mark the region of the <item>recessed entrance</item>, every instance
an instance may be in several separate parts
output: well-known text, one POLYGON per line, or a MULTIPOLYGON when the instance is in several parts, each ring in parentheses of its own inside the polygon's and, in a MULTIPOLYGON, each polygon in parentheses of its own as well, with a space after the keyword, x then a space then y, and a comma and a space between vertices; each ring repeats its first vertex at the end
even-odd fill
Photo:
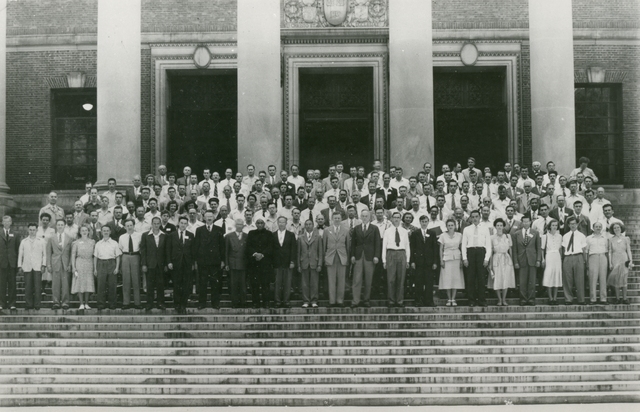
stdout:
POLYGON ((349 166, 368 166, 372 163, 374 156, 373 68, 368 67, 360 68, 308 68, 300 69, 300 118, 299 141, 300 165, 303 171, 310 169, 319 169, 325 174, 328 166, 339 160, 343 162, 347 171, 349 166))
POLYGON ((167 112, 168 143, 167 148, 167 168, 180 174, 184 166, 190 166, 195 174, 201 176, 203 169, 222 172, 227 168, 237 169, 237 77, 236 70, 196 70, 171 72, 168 77, 170 90, 170 105, 167 112))
POLYGON ((508 118, 505 89, 505 71, 501 68, 472 69, 475 71, 468 71, 464 68, 435 68, 434 73, 435 140, 435 156, 437 173, 443 163, 451 164, 459 161, 466 168, 466 159, 470 156, 475 157, 478 169, 489 166, 494 174, 508 161, 509 146, 508 141, 508 118))

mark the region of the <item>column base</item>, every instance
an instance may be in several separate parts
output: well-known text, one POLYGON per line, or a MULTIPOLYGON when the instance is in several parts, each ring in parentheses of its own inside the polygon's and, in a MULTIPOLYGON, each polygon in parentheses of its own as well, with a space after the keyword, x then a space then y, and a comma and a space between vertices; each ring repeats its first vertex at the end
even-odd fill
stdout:
POLYGON ((18 209, 18 205, 10 194, 8 194, 8 189, 6 192, 0 188, 0 216, 7 214, 12 214, 18 209))

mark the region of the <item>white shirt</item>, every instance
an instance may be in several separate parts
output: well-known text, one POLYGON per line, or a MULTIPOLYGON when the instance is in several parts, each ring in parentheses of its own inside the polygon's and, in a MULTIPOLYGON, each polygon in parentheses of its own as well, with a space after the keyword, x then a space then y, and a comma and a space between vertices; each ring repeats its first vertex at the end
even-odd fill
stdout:
POLYGON ((123 253, 135 253, 140 251, 141 233, 135 231, 130 235, 126 233, 120 236, 118 240, 118 244, 120 249, 123 253), (129 237, 131 237, 133 244, 133 251, 129 250, 129 237))
POLYGON ((531 188, 534 188, 536 185, 534 180, 530 178, 522 179, 524 178, 520 177, 519 178, 518 182, 516 186, 521 189, 524 190, 524 183, 526 182, 530 182, 531 186, 531 188))
POLYGON ((543 235, 544 233, 545 228, 547 224, 547 223, 552 219, 548 217, 546 218, 542 218, 544 217, 540 216, 532 223, 531 227, 537 231, 540 235, 543 235))
POLYGON ((382 239, 387 229, 393 226, 385 217, 384 220, 381 222, 376 219, 371 224, 379 228, 380 235, 382 239))
POLYGON ((587 245, 586 240, 586 236, 577 230, 574 232, 570 231, 566 233, 563 237, 562 245, 564 249, 564 255, 577 255, 582 254, 584 249, 587 245), (569 248, 569 244, 572 234, 574 236, 572 248, 569 248))
POLYGON ((282 231, 280 230, 277 231, 277 234, 280 246, 283 246, 284 239, 285 237, 286 229, 282 231))
POLYGON ((463 232, 461 247, 463 260, 468 260, 467 250, 468 248, 477 247, 485 247, 485 255, 484 260, 488 261, 492 253, 491 235, 489 229, 483 225, 478 224, 477 226, 473 224, 466 227, 463 232))
POLYGON ((39 273, 42 269, 42 266, 46 266, 46 250, 45 243, 42 239, 27 237, 20 242, 17 267, 22 268, 24 272, 38 271, 39 273))
POLYGON ((191 232, 194 236, 195 236, 197 228, 205 225, 204 224, 204 223, 198 220, 197 219, 194 223, 188 222, 187 227, 187 231, 191 232))
POLYGON ((403 177, 402 177, 400 181, 398 181, 396 177, 390 181, 390 187, 394 188, 399 191, 400 186, 405 186, 408 190, 409 188, 409 180, 403 177))
POLYGON ((385 231, 383 239, 382 252, 382 257, 383 263, 386 263, 386 255, 387 250, 405 250, 406 260, 408 264, 410 260, 410 251, 409 238, 408 231, 402 227, 398 227, 391 227, 385 231), (399 247, 396 243, 396 229, 399 234, 400 240, 399 247))
POLYGON ((585 198, 582 196, 576 193, 575 195, 569 194, 569 195, 565 197, 565 203, 566 207, 573 209, 573 206, 574 202, 578 201, 578 200, 582 202, 583 206, 586 202, 587 203, 585 198))
POLYGON ((152 224, 152 221, 154 217, 162 218, 161 217, 161 212, 158 210, 157 209, 155 214, 150 211, 145 214, 144 221, 148 224, 152 224))
POLYGON ((296 192, 299 187, 304 187, 305 183, 305 178, 300 175, 299 175, 295 177, 291 175, 287 177, 287 182, 294 184, 296 192))

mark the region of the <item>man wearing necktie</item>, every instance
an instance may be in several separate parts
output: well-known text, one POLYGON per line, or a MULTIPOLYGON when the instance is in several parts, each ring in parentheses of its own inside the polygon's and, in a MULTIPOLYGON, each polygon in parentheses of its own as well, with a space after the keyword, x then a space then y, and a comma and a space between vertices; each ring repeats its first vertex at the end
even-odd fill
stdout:
POLYGON ((352 237, 351 250, 351 263, 353 267, 352 293, 353 297, 351 307, 355 308, 360 305, 363 282, 364 284, 364 293, 362 301, 365 307, 370 307, 370 299, 371 289, 375 265, 379 262, 381 251, 381 241, 380 232, 377 227, 370 223, 371 217, 371 213, 365 210, 361 212, 362 223, 356 226, 351 233, 352 237))
POLYGON ((19 249, 21 240, 20 235, 15 233, 11 228, 12 220, 11 216, 5 215, 2 220, 2 229, 0 237, 0 309, 4 308, 15 309, 16 299, 16 272, 18 263, 19 249))
POLYGON ((584 305, 585 301, 585 287, 584 283, 585 269, 585 264, 587 257, 586 240, 586 236, 577 230, 578 224, 575 216, 571 216, 567 218, 566 223, 570 230, 563 235, 563 240, 562 244, 564 253, 563 268, 563 277, 562 282, 566 305, 573 305, 575 287, 578 304, 584 305))
POLYGON ((536 284, 536 273, 541 264, 542 258, 541 243, 541 239, 538 232, 531 228, 531 217, 525 214, 522 218, 522 229, 517 231, 513 237, 513 258, 514 268, 518 271, 520 294, 520 306, 528 305, 535 306, 536 284))
POLYGON ((194 253, 193 247, 194 235, 187 230, 188 219, 185 215, 179 218, 178 228, 169 234, 167 244, 167 263, 168 269, 173 271, 174 302, 177 313, 183 315, 187 313, 188 300, 192 287, 192 275, 195 268, 194 253))
POLYGON ((463 264, 467 269, 467 280, 465 283, 470 306, 473 307, 477 304, 483 307, 486 307, 485 292, 487 281, 487 269, 492 252, 491 236, 488 227, 484 225, 480 225, 480 215, 479 211, 475 210, 471 212, 470 220, 473 222, 463 230, 461 249, 462 253, 463 264))
POLYGON ((427 229, 429 219, 426 215, 420 216, 420 230, 416 230, 410 234, 411 268, 415 271, 416 287, 416 306, 436 307, 433 298, 433 286, 435 282, 435 272, 439 264, 439 250, 440 250, 435 232, 427 229))
POLYGON ((69 305, 69 286, 71 251, 71 247, 72 239, 68 238, 64 233, 65 221, 59 218, 56 223, 56 233, 49 240, 47 246, 47 268, 52 275, 52 286, 53 304, 52 309, 68 309, 69 305))
POLYGON ((207 302, 208 286, 211 285, 211 304, 214 309, 220 309, 221 279, 222 271, 225 267, 225 252, 224 235, 221 228, 213 224, 214 220, 214 212, 208 209, 204 214, 206 224, 196 229, 196 234, 193 249, 193 254, 195 261, 195 268, 198 272, 198 286, 199 304, 198 309, 205 309, 207 302))
POLYGON ((118 239, 118 245, 122 253, 121 264, 121 268, 123 284, 123 309, 130 309, 131 292, 133 289, 134 301, 134 307, 141 310, 140 285, 140 251, 141 233, 135 231, 135 223, 133 219, 126 219, 125 226, 126 233, 121 235, 118 239))
POLYGON ((383 266, 387 272, 388 300, 388 307, 404 307, 404 288, 406 271, 409 267, 411 252, 408 231, 400 226, 401 216, 400 212, 394 212, 391 219, 394 225, 385 231, 382 244, 382 254, 383 266))
POLYGON ((350 241, 351 242, 349 231, 346 227, 342 228, 342 219, 339 213, 335 213, 332 218, 330 226, 324 230, 323 237, 324 262, 327 270, 330 307, 344 307, 344 298, 346 271, 349 260, 350 241))

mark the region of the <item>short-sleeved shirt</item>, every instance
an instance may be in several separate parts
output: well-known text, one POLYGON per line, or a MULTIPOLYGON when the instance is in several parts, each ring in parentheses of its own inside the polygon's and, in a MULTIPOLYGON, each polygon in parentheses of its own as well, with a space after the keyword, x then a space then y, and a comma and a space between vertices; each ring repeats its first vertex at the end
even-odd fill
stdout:
POLYGON ((600 254, 604 254, 608 252, 608 239, 602 233, 598 236, 592 234, 586 238, 586 243, 589 251, 589 255, 600 254))
POLYGON ((122 255, 122 253, 117 242, 109 237, 99 241, 95 243, 94 256, 101 260, 107 260, 114 259, 122 255))
POLYGON ((563 240, 562 244, 564 251, 565 256, 570 255, 575 255, 582 254, 584 249, 587 245, 586 240, 586 236, 580 232, 576 230, 575 232, 569 231, 563 236, 563 240), (569 248, 569 244, 572 234, 574 235, 573 243, 572 248, 569 248))

